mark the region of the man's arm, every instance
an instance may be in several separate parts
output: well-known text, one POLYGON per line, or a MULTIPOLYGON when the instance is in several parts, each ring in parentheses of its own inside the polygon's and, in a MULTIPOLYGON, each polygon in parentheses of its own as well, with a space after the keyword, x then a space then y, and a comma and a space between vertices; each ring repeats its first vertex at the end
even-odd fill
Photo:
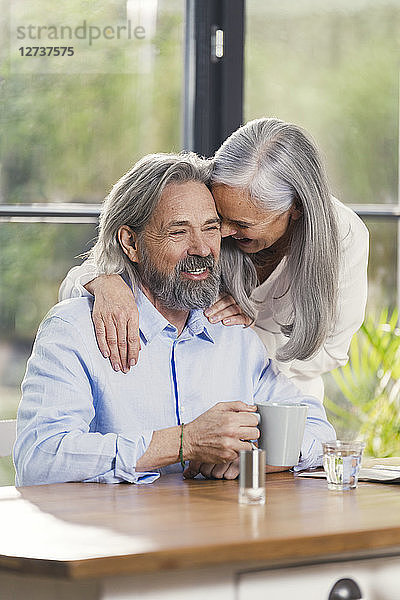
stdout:
POLYGON ((51 315, 41 325, 34 346, 22 387, 23 394, 18 413, 17 438, 14 450, 14 459, 17 475, 17 485, 30 485, 71 481, 91 481, 109 483, 125 481, 138 483, 151 482, 158 477, 159 473, 141 472, 136 469, 136 462, 143 455, 150 443, 153 431, 144 431, 140 435, 130 438, 120 434, 91 432, 90 426, 95 417, 95 405, 101 392, 88 350, 79 330, 79 325, 75 326, 57 316, 51 315))
POLYGON ((241 450, 251 450, 250 444, 244 440, 250 440, 258 438, 259 432, 257 428, 258 422, 257 416, 253 414, 256 410, 255 405, 249 405, 239 401, 220 402, 192 421, 183 426, 183 434, 180 426, 155 431, 148 449, 137 463, 137 468, 146 469, 163 466, 176 462, 176 454, 180 457, 181 438, 182 440, 182 458, 189 461, 212 462, 218 464, 236 460, 241 450), (179 433, 179 445, 176 444, 176 432, 177 428, 179 433))

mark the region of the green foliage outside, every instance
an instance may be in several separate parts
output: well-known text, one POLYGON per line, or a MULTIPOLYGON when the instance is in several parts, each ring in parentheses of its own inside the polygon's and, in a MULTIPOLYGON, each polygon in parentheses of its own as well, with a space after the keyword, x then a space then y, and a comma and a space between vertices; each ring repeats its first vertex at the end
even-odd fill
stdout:
MULTIPOLYGON (((121 72, 120 63, 124 57, 125 48, 122 43, 111 52, 102 46, 92 48, 90 53, 100 73, 68 73, 51 74, 40 72, 39 67, 30 74, 22 73, 13 55, 0 63, 1 82, 0 91, 3 108, 0 114, 0 158, 1 164, 0 201, 4 203, 67 202, 100 202, 116 180, 142 156, 151 152, 180 150, 181 110, 183 4, 164 0, 159 3, 156 33, 131 44, 133 72, 121 72)), ((61 6, 79 22, 85 19, 96 22, 101 18, 95 13, 101 8, 104 21, 113 23, 120 11, 125 12, 127 3, 121 0, 95 2, 90 10, 89 3, 73 0, 56 7, 51 0, 41 0, 36 3, 19 3, 34 11, 33 22, 52 22, 61 6)), ((17 3, 9 8, 7 0, 0 0, 0 20, 7 21, 7 12, 16 12, 17 3)), ((0 42, 0 55, 7 56, 7 35, 0 42)), ((4 22, 2 30, 7 31, 8 23, 4 22)), ((35 60, 29 62, 35 69, 35 60)))
POLYGON ((386 308, 376 321, 371 315, 367 317, 358 334, 353 338, 350 349, 350 359, 346 366, 334 371, 330 374, 341 394, 336 400, 326 397, 324 402, 331 422, 337 428, 338 436, 347 438, 356 437, 366 442, 365 455, 381 457, 400 456, 400 329, 398 325, 398 313, 395 309, 390 315, 386 308))
POLYGON ((267 115, 276 116, 302 125, 314 136, 326 157, 327 168, 335 194, 346 203, 385 203, 397 201, 398 99, 398 81, 400 12, 398 2, 367 2, 357 6, 335 0, 282 0, 278 3, 274 0, 247 0, 246 73, 246 89, 245 102, 246 120, 267 115))
POLYGON ((5 458, 0 458, 0 486, 10 485, 14 485, 15 472, 11 457, 7 457, 5 458))
POLYGON ((1 247, 0 260, 1 304, 0 333, 2 340, 31 340, 35 334, 37 326, 49 309, 57 300, 59 283, 72 265, 81 262, 74 259, 74 255, 89 249, 91 242, 96 236, 96 225, 44 223, 32 223, 12 223, 0 224, 0 243, 1 247))
MULTIPOLYGON (((326 155, 328 170, 339 198, 345 202, 395 202, 397 197, 398 31, 400 12, 389 3, 352 11, 338 8, 335 1, 301 0, 297 4, 287 0, 278 6, 273 0, 247 0, 245 119, 271 114, 299 123, 309 129, 326 155)), ((118 55, 99 52, 98 59, 106 73, 65 75, 36 74, 28 75, 13 71, 11 62, 6 60, 1 63, 0 99, 3 105, 0 115, 0 203, 59 202, 100 202, 115 181, 143 154, 158 151, 175 151, 181 148, 183 52, 183 2, 160 0, 155 34, 145 42, 143 59, 134 73, 117 74, 118 55)), ((0 330, 4 339, 16 336, 31 341, 42 317, 56 300, 58 286, 75 256, 86 250, 93 233, 84 237, 85 226, 37 224, 31 225, 0 225, 0 330)), ((396 225, 382 221, 372 225, 369 219, 371 242, 369 309, 395 305, 394 267, 396 259, 396 225)), ((108 3, 92 3, 109 14, 124 10, 125 3, 121 0, 108 3)), ((42 15, 51 12, 54 5, 50 0, 41 0, 30 8, 42 15)), ((84 18, 88 3, 72 0, 67 10, 84 18)), ((0 0, 3 31, 7 31, 7 1, 0 0)), ((4 35, 2 50, 8 42, 4 35)))

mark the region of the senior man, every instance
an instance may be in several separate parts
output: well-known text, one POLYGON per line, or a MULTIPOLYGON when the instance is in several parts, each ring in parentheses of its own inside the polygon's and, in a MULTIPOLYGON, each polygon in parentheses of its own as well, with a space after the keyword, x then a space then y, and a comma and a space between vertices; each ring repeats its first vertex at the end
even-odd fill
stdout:
POLYGON ((92 297, 73 298, 60 303, 51 310, 40 326, 22 387, 23 395, 18 414, 17 439, 14 451, 17 486, 73 481, 114 483, 126 481, 136 483, 153 482, 161 473, 179 469, 189 460, 185 475, 192 476, 200 471, 207 476, 232 478, 238 475, 237 457, 240 449, 251 449, 249 441, 259 438, 255 402, 276 401, 295 398, 308 404, 309 409, 299 469, 320 464, 321 442, 335 436, 319 401, 311 397, 304 397, 283 375, 277 374, 256 334, 250 329, 225 327, 221 324, 210 325, 201 310, 214 302, 221 287, 219 218, 208 187, 209 164, 195 155, 159 155, 146 156, 116 183, 104 204, 100 221, 99 237, 90 254, 102 273, 120 272, 133 284, 140 316, 141 361, 126 375, 114 371, 99 353, 91 317, 92 297))

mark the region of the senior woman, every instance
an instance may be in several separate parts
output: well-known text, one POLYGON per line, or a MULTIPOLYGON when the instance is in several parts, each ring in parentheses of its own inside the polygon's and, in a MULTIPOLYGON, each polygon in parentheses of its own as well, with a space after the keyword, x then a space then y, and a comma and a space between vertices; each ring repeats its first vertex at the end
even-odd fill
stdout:
MULTIPOLYGON (((347 363, 350 340, 363 322, 367 292, 368 230, 353 211, 331 196, 318 150, 305 132, 297 126, 274 118, 265 118, 252 121, 241 127, 226 140, 215 155, 211 188, 222 223, 223 251, 221 255, 225 294, 204 313, 212 323, 220 321, 227 326, 252 324, 280 370, 302 390, 323 400, 322 374, 347 363)), ((60 289, 60 299, 87 293, 83 287, 96 296, 93 314, 100 350, 111 360, 114 369, 126 371, 136 363, 139 350, 137 310, 132 292, 118 275, 102 275, 96 272, 94 266, 87 262, 70 271, 60 289)))

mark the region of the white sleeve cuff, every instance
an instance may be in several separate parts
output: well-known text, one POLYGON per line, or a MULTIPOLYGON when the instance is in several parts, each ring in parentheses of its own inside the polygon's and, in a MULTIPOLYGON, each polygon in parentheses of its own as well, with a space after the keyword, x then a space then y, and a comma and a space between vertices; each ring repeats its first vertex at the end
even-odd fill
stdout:
MULTIPOLYGON (((85 283, 81 284, 80 283, 76 283, 73 287, 71 291, 71 296, 72 298, 81 297, 86 297, 93 298, 93 295, 84 287, 85 283)), ((88 281, 91 281, 92 277, 91 279, 88 279, 88 281)))
POLYGON ((133 441, 120 435, 117 436, 117 452, 115 462, 115 476, 131 483, 141 484, 146 483, 152 483, 161 476, 158 471, 140 472, 136 470, 135 466, 140 457, 145 453, 152 439, 153 432, 149 431, 140 436, 136 442, 133 441))
POLYGON ((322 447, 322 443, 314 438, 306 432, 304 435, 301 451, 300 462, 294 467, 294 471, 297 472, 311 468, 322 466, 322 458, 323 454, 322 447))
POLYGON ((61 283, 59 291, 59 301, 61 301, 69 298, 85 296, 91 296, 91 294, 83 287, 89 282, 98 276, 95 266, 92 261, 85 261, 82 265, 74 267, 70 270, 62 283, 61 283))

